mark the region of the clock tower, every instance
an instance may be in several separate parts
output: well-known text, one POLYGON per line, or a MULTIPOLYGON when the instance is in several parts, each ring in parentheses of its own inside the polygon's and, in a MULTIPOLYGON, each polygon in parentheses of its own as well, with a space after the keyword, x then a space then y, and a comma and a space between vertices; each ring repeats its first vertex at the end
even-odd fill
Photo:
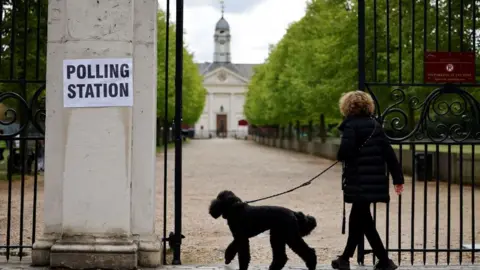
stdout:
POLYGON ((230 28, 228 23, 224 17, 224 2, 222 1, 222 15, 220 19, 217 23, 215 28, 214 41, 214 62, 221 63, 231 63, 230 43, 231 37, 230 32, 230 28))

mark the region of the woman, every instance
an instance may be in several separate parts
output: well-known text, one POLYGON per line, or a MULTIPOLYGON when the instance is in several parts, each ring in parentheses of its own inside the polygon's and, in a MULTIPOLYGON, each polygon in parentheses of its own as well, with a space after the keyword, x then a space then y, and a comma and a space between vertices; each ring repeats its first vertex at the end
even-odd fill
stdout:
POLYGON ((340 110, 345 119, 338 128, 342 133, 341 143, 336 158, 344 163, 344 167, 342 188, 345 202, 352 204, 349 220, 348 240, 342 255, 331 262, 334 269, 349 270, 350 266, 349 260, 353 255, 360 240, 365 235, 375 255, 379 260, 374 269, 379 270, 393 270, 398 267, 389 258, 387 252, 375 227, 370 210, 371 203, 389 202, 389 181, 386 171, 386 167, 391 174, 396 193, 400 195, 403 190, 404 179, 402 169, 390 144, 381 126, 373 117, 375 106, 372 98, 368 93, 361 91, 353 91, 344 94, 339 101, 340 110))

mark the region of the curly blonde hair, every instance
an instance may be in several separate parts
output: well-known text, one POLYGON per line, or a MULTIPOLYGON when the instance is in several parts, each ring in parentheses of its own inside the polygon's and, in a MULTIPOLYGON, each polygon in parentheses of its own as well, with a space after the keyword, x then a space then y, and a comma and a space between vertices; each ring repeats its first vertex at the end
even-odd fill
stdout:
POLYGON ((375 110, 375 105, 371 95, 363 91, 357 90, 353 91, 347 92, 343 94, 339 101, 339 105, 340 111, 343 116, 368 115, 373 115, 375 110))

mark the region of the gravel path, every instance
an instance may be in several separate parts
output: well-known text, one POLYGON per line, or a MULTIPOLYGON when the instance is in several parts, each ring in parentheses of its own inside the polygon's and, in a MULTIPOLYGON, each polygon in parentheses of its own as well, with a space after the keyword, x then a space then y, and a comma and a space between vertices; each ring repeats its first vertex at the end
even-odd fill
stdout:
MULTIPOLYGON (((182 246, 182 264, 214 264, 223 262, 223 251, 232 239, 224 219, 213 220, 208 214, 208 205, 220 190, 231 189, 245 200, 257 198, 286 190, 305 181, 331 164, 331 161, 303 154, 262 146, 250 141, 214 139, 210 140, 194 140, 184 146, 183 157, 183 233, 186 237, 182 246)), ((306 237, 307 243, 316 248, 320 264, 329 264, 330 259, 342 251, 347 235, 341 235, 341 216, 340 167, 335 167, 309 187, 298 190, 293 193, 266 201, 265 204, 281 205, 313 215, 317 218, 318 226, 311 236, 306 237)), ((428 248, 435 249, 435 182, 427 185, 427 212, 425 216, 423 199, 424 183, 416 183, 414 238, 414 248, 423 248, 424 216, 427 221, 427 236, 426 243, 428 248)), ((389 248, 398 248, 398 235, 401 235, 401 249, 411 248, 411 211, 412 183, 408 181, 401 205, 401 231, 398 230, 398 197, 392 194, 392 201, 390 205, 389 248)), ((33 178, 27 177, 25 184, 23 243, 31 246, 32 236, 33 198, 34 182, 33 178)), ((21 181, 15 181, 12 186, 12 200, 11 245, 18 245, 20 240, 21 181)), ((451 247, 460 247, 460 210, 458 186, 452 186, 451 215, 451 247)), ((271 259, 268 234, 251 239, 252 264, 267 265, 271 259)), ((447 248, 447 184, 440 183, 439 248, 447 248)), ((6 245, 8 197, 8 182, 0 181, 0 245, 6 245)), ((159 153, 157 164, 157 232, 160 236, 162 232, 163 202, 163 156, 159 153)), ((472 238, 471 219, 471 187, 464 187, 463 228, 463 241, 470 243, 472 238)), ((174 160, 173 149, 169 149, 168 214, 167 231, 173 231, 173 198, 174 182, 173 172, 174 160)), ((38 178, 37 236, 41 235, 43 220, 43 177, 38 178)), ((377 209, 377 225, 384 241, 386 237, 385 206, 378 204, 377 209)), ((476 210, 476 220, 475 239, 480 243, 480 193, 477 189, 475 198, 476 210)), ((289 265, 303 265, 298 257, 288 249, 289 265)), ((404 264, 410 264, 410 254, 403 252, 401 256, 404 264)), ((458 264, 458 254, 451 253, 452 264, 458 264)), ((439 258, 440 263, 446 263, 446 253, 440 253, 439 258)), ((415 255, 415 263, 422 263, 422 253, 415 255)), ((434 254, 427 254, 427 263, 434 263, 434 254)), ((463 254, 464 263, 470 260, 470 254, 463 254)), ((367 255, 365 263, 371 263, 371 255, 367 255)), ((475 258, 480 264, 480 253, 475 258)), ((392 257, 396 259, 397 253, 391 253, 392 257)))
MULTIPOLYGON (((211 140, 193 141, 183 147, 183 196, 182 229, 185 236, 182 247, 182 264, 204 264, 221 263, 223 259, 223 251, 232 239, 224 219, 213 220, 208 214, 209 203, 220 190, 229 189, 245 200, 253 199, 283 191, 303 182, 330 165, 331 161, 303 154, 262 146, 251 141, 215 139, 211 140)), ((298 190, 293 193, 269 200, 262 204, 281 205, 313 215, 317 218, 318 228, 305 240, 317 250, 319 264, 329 264, 330 259, 342 251, 347 235, 341 235, 342 195, 339 182, 341 169, 338 165, 315 182, 312 186, 298 190)), ((423 248, 424 216, 427 221, 427 248, 435 249, 435 181, 427 184, 427 215, 424 214, 424 182, 416 182, 414 233, 414 248, 423 248)), ((401 231, 398 230, 398 212, 399 198, 392 193, 392 200, 390 205, 389 248, 398 248, 398 236, 401 235, 401 249, 411 248, 411 219, 412 183, 408 178, 401 204, 401 231)), ((459 186, 452 186, 451 215, 451 247, 460 247, 460 221, 459 186)), ((447 184, 441 183, 439 193, 439 248, 447 248, 447 184)), ((261 235, 251 240, 252 264, 268 264, 271 260, 268 235, 261 235)), ((471 187, 464 187, 463 216, 463 241, 471 244, 471 218, 471 187)), ((174 157, 172 149, 169 155, 168 212, 167 231, 173 231, 173 200, 174 180, 173 173, 174 157)), ((162 234, 163 180, 163 158, 160 154, 157 169, 158 186, 157 199, 158 206, 157 233, 162 234)), ((377 226, 384 242, 386 237, 386 205, 378 204, 377 209, 377 226)), ((475 239, 480 243, 480 193, 477 189, 475 198, 476 208, 476 220, 475 239)), ((288 249, 289 263, 296 265, 301 264, 300 259, 288 249)), ((410 263, 410 254, 403 251, 401 255, 403 263, 410 263)), ((431 253, 426 255, 428 264, 435 263, 435 254, 431 253)), ((414 255, 415 263, 422 263, 423 253, 418 253, 414 255)), ((447 257, 445 253, 439 253, 439 263, 446 263, 447 257)), ((459 255, 451 253, 451 263, 458 263, 459 255)), ((470 254, 463 254, 464 263, 470 261, 470 254)), ((372 255, 367 255, 365 263, 371 263, 372 255)), ((480 263, 480 254, 476 254, 476 261, 480 263)), ((397 258, 398 253, 391 253, 392 258, 397 258)))

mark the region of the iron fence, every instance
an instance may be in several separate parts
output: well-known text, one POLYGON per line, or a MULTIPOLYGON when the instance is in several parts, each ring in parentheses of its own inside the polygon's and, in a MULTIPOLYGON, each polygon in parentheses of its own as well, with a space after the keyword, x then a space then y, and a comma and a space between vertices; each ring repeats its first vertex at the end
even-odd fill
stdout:
MULTIPOLYGON (((451 56, 457 68, 464 69, 467 65, 457 65, 463 54, 473 53, 473 58, 478 60, 476 32, 479 2, 474 0, 440 0, 428 1, 406 0, 359 0, 356 11, 358 18, 358 86, 360 90, 368 91, 375 99, 378 120, 382 122, 392 143, 396 145, 398 154, 403 167, 412 176, 410 204, 407 213, 404 207, 405 195, 401 196, 396 207, 386 204, 386 216, 375 221, 384 220, 386 228, 385 239, 388 251, 396 254, 399 264, 406 253, 409 257, 410 264, 431 262, 451 264, 453 259, 461 265, 468 258, 473 265, 478 259, 479 248, 475 246, 475 239, 479 237, 475 222, 478 199, 475 195, 479 177, 475 167, 477 161, 476 148, 480 141, 480 107, 478 101, 476 72, 465 75, 473 76, 473 80, 448 80, 432 81, 429 77, 430 71, 426 60, 429 54, 441 52, 451 56), (391 226, 395 226, 396 237, 392 239, 391 226), (420 192, 417 185, 418 180, 424 180, 420 192), (392 240, 398 241, 396 247, 392 247, 392 240), (389 213, 395 209, 397 213, 396 217, 389 213), (395 217, 397 225, 391 221, 395 217), (405 236, 410 240, 405 243, 405 236), (442 229, 442 223, 447 229, 442 229), (469 206, 465 203, 468 198, 469 206)), ((363 263, 365 254, 373 251, 364 249, 363 239, 358 251, 358 262, 363 263)), ((374 205, 374 215, 377 215, 378 205, 374 205)))
POLYGON ((0 244, 1 254, 8 260, 13 256, 23 257, 28 253, 24 250, 31 249, 37 234, 36 228, 38 215, 37 209, 38 201, 38 191, 43 184, 44 154, 45 104, 45 86, 47 23, 47 0, 0 0, 0 139, 1 156, 0 165, 0 191, 2 198, 2 203, 0 207, 3 217, 0 223, 0 244))

